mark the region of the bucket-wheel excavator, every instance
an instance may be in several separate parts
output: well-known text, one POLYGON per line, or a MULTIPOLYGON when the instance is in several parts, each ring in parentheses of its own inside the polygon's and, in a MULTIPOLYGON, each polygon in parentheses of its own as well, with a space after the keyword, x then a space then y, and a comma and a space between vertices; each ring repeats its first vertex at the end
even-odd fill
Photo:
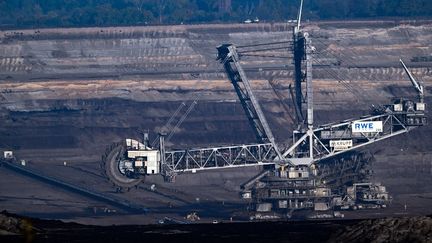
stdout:
MULTIPOLYGON (((291 210, 304 208, 327 209, 332 206, 346 207, 347 196, 352 199, 357 195, 351 191, 361 190, 363 194, 366 189, 383 190, 379 186, 354 183, 349 189, 350 194, 329 185, 331 180, 337 181, 332 174, 348 171, 342 154, 347 155, 349 163, 350 173, 358 173, 361 162, 368 159, 363 154, 353 153, 358 148, 405 133, 415 128, 426 125, 425 105, 423 95, 423 86, 416 80, 405 64, 401 61, 404 69, 419 95, 418 101, 399 99, 392 104, 383 106, 372 111, 371 114, 357 119, 349 119, 339 123, 334 123, 318 126, 314 124, 314 107, 312 73, 312 61, 315 50, 310 37, 301 27, 301 15, 303 2, 302 0, 297 22, 294 28, 292 41, 286 41, 237 47, 232 44, 224 44, 217 47, 218 57, 237 95, 257 139, 257 143, 242 145, 165 151, 165 133, 159 133, 159 145, 153 148, 149 143, 147 134, 141 142, 132 138, 111 147, 103 157, 103 167, 108 177, 116 186, 125 188, 132 187, 140 183, 143 177, 155 174, 162 175, 168 181, 173 182, 178 173, 194 173, 198 171, 249 166, 266 165, 267 169, 243 185, 243 198, 255 200, 257 211, 268 211, 269 207, 291 210), (241 56, 257 46, 263 50, 280 49, 284 48, 292 51, 295 74, 293 100, 298 124, 292 135, 292 146, 284 147, 277 143, 250 82, 240 63, 241 56), (272 178, 263 182, 264 177, 272 178), (328 163, 322 163, 322 161, 333 161, 328 163)), ((372 201, 381 203, 386 197, 383 192, 372 194, 381 198, 372 201)))

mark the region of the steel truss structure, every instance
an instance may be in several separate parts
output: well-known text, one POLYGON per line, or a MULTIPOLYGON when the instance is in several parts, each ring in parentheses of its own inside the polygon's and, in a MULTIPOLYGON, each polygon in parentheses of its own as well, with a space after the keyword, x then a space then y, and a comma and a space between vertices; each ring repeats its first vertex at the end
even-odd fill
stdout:
POLYGON ((344 156, 334 158, 327 160, 323 160, 317 164, 317 172, 316 180, 318 184, 323 184, 331 187, 332 191, 336 192, 337 191, 342 192, 347 184, 347 182, 354 181, 363 181, 368 179, 372 174, 371 166, 371 162, 374 159, 372 154, 363 152, 359 153, 353 152, 355 153, 348 154, 344 156))
POLYGON ((415 128, 426 124, 423 99, 423 87, 414 78, 403 62, 401 62, 411 81, 419 93, 420 102, 415 104, 411 101, 400 101, 400 103, 386 106, 381 110, 376 110, 370 115, 357 119, 346 120, 339 123, 329 124, 316 127, 313 120, 314 108, 312 67, 313 55, 315 51, 308 33, 302 31, 300 21, 303 1, 301 1, 297 25, 294 29, 292 41, 285 41, 250 45, 238 47, 232 44, 224 44, 217 47, 218 54, 217 58, 223 66, 228 78, 232 84, 250 124, 255 134, 258 144, 183 150, 166 152, 161 146, 161 172, 167 177, 174 177, 178 172, 183 172, 246 166, 254 166, 258 164, 271 164, 283 167, 308 167, 319 161, 333 157, 385 139, 405 133, 415 128), (295 94, 293 98, 298 130, 293 131, 293 144, 288 148, 279 148, 265 116, 253 91, 251 84, 240 63, 240 57, 254 51, 249 48, 260 46, 259 52, 284 48, 292 51, 295 70, 295 94), (353 132, 352 126, 356 122, 377 122, 381 122, 383 130, 378 132, 353 132), (341 149, 331 145, 334 142, 349 142, 349 145, 341 149), (288 43, 290 47, 280 47, 288 43), (416 105, 423 105, 419 110, 416 105))
POLYGON ((294 139, 294 144, 282 155, 289 160, 295 165, 299 165, 306 161, 307 163, 314 162, 332 157, 342 153, 348 152, 373 143, 404 133, 408 132, 416 127, 425 125, 425 118, 424 113, 412 111, 413 112, 394 112, 389 110, 389 111, 383 114, 361 118, 361 119, 345 121, 338 124, 332 124, 324 125, 313 130, 312 137, 308 132, 296 134, 298 139, 294 139), (383 127, 383 132, 367 133, 352 133, 352 126, 354 122, 366 122, 369 121, 382 121, 383 127), (353 142, 351 147, 341 150, 337 150, 329 144, 331 140, 349 140, 353 142), (303 160, 301 159, 305 153, 309 154, 308 149, 301 148, 305 143, 309 145, 308 140, 313 137, 312 145, 313 143, 313 160, 309 161, 303 160), (416 117, 414 123, 408 122, 407 117, 416 117))
MULTIPOLYGON (((231 44, 222 45, 218 47, 218 58, 224 66, 227 75, 232 83, 259 143, 248 145, 182 150, 165 152, 165 159, 161 160, 163 174, 169 177, 174 177, 177 173, 203 170, 260 165, 265 164, 297 166, 308 166, 321 160, 330 158, 391 137, 405 133, 416 127, 426 125, 426 117, 423 111, 419 111, 412 109, 401 111, 395 111, 391 105, 373 115, 365 116, 359 119, 352 119, 333 124, 329 124, 314 128, 313 121, 312 59, 313 48, 307 34, 299 32, 295 36, 295 42, 305 46, 301 50, 303 54, 295 54, 299 60, 306 60, 306 75, 299 75, 296 85, 296 90, 301 90, 302 82, 306 83, 306 93, 301 95, 301 91, 297 91, 302 97, 295 106, 297 110, 302 110, 302 104, 306 100, 306 118, 300 114, 297 118, 299 123, 307 122, 307 127, 300 125, 301 129, 293 133, 293 145, 288 148, 279 149, 266 119, 256 97, 253 92, 250 82, 240 64, 239 55, 235 46, 231 44), (352 133, 353 122, 368 122, 370 121, 380 121, 384 126, 382 132, 367 133, 352 133), (332 140, 352 140, 352 145, 340 151, 330 145, 332 140)), ((302 64, 298 63, 299 70, 302 64)))
MULTIPOLYGON (((310 163, 309 152, 307 148, 303 149, 309 145, 308 139, 311 137, 307 132, 303 134, 298 133, 293 145, 283 153, 284 160, 278 160, 277 152, 272 143, 254 144, 235 146, 229 146, 195 149, 171 151, 165 151, 165 162, 161 165, 167 176, 183 172, 191 172, 204 170, 239 167, 262 165, 279 164, 287 163, 291 165, 306 165, 310 163)), ((396 112, 388 111, 388 113, 346 121, 336 124, 327 124, 313 130, 313 160, 310 162, 316 162, 358 149, 359 148, 391 137, 406 133, 419 126, 424 125, 425 119, 424 114, 413 112, 396 112), (372 121, 383 121, 383 131, 378 133, 353 133, 352 128, 353 122, 359 122, 372 121), (339 140, 344 139, 352 140, 352 146, 343 150, 337 150, 330 145, 330 141, 335 139, 339 140), (414 114, 418 115, 416 124, 407 123, 406 117, 414 114)))
POLYGON ((280 159, 282 158, 269 125, 257 99, 254 94, 249 80, 240 64, 239 57, 235 46, 230 44, 226 44, 218 47, 218 60, 220 60, 237 94, 251 126, 256 136, 257 140, 261 143, 271 143, 280 159))
MULTIPOLYGON (((337 174, 336 170, 341 169, 340 173, 346 170, 352 174, 343 178, 354 177, 358 171, 359 159, 351 159, 355 162, 330 163, 326 166, 324 161, 331 158, 337 161, 335 156, 352 151, 364 146, 408 132, 413 129, 426 124, 425 108, 423 88, 401 60, 400 61, 419 95, 419 102, 401 99, 394 103, 375 110, 368 116, 320 126, 314 125, 313 66, 313 58, 315 51, 308 33, 301 31, 301 14, 303 2, 302 0, 296 25, 293 32, 292 41, 284 41, 246 45, 238 47, 232 44, 223 44, 217 47, 218 54, 217 59, 223 66, 227 76, 233 87, 257 140, 255 144, 189 149, 170 151, 165 151, 165 142, 171 138, 174 132, 181 124, 196 104, 196 99, 176 124, 168 136, 161 132, 159 136, 159 150, 148 143, 148 135, 144 135, 143 143, 130 139, 126 139, 126 148, 122 145, 111 147, 104 157, 104 166, 118 186, 132 186, 140 182, 143 175, 162 174, 166 180, 173 181, 178 173, 206 170, 253 166, 272 165, 265 168, 271 170, 276 180, 261 188, 264 193, 274 187, 300 187, 305 188, 302 200, 309 206, 309 187, 315 187, 319 181, 337 174), (293 132, 291 147, 278 147, 271 129, 250 82, 240 62, 240 56, 275 57, 271 51, 281 49, 291 51, 294 67, 294 91, 289 87, 296 117, 293 132), (353 129, 355 124, 379 124, 380 129, 353 129), (118 168, 125 168, 119 172, 118 168)), ((270 173, 264 172, 247 183, 247 187, 253 188, 255 182, 265 177, 270 177, 270 173)), ((164 127, 170 126, 174 118, 186 104, 182 103, 164 127)), ((320 195, 319 198, 328 198, 328 195, 320 195)), ((279 137, 289 137, 284 133, 279 137)), ((151 144, 156 145, 157 139, 151 144)))
POLYGON ((208 148, 173 151, 165 152, 165 163, 162 165, 165 171, 177 173, 182 172, 191 172, 203 170, 251 166, 272 164, 276 156, 276 151, 274 147, 271 143, 266 143, 264 144, 256 144, 236 146, 231 146, 208 148))

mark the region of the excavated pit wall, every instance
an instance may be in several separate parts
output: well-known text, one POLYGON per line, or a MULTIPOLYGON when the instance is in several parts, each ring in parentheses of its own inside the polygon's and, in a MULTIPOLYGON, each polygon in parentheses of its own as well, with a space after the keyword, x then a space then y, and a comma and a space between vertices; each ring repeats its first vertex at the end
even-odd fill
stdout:
MULTIPOLYGON (((152 137, 174 112, 182 101, 190 102, 198 98, 198 105, 178 130, 169 145, 173 148, 200 147, 211 145, 253 143, 254 137, 232 87, 223 72, 221 64, 216 61, 216 46, 223 43, 242 45, 290 40, 292 26, 285 24, 213 25, 97 28, 18 30, 0 32, 0 115, 3 121, 0 126, 0 147, 16 150, 17 155, 42 163, 56 163, 60 161, 83 161, 92 164, 98 161, 106 146, 125 137, 139 137, 138 130, 150 129, 152 137)), ((410 63, 411 57, 432 55, 432 25, 429 21, 405 23, 386 21, 341 23, 335 22, 309 23, 305 27, 317 49, 314 70, 315 117, 318 124, 342 120, 367 114, 371 105, 385 104, 395 97, 417 97, 398 61, 402 57, 417 76, 422 79, 426 87, 426 100, 430 103, 430 86, 432 79, 432 63, 410 63)), ((431 193, 432 157, 431 129, 427 126, 368 148, 377 151, 375 169, 378 178, 390 187, 390 191, 408 194, 431 193), (398 178, 405 178, 404 187, 398 178)), ((279 142, 289 143, 293 112, 288 87, 293 78, 293 70, 288 51, 277 50, 260 53, 264 55, 279 55, 287 58, 243 57, 242 63, 279 142), (284 107, 267 80, 272 80, 276 90, 288 105, 284 107)))

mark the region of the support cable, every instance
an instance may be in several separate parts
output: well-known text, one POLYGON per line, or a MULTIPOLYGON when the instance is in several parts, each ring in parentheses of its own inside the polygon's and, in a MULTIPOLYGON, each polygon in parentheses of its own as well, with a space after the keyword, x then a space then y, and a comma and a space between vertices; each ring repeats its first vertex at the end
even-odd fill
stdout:
POLYGON ((291 40, 286 40, 288 41, 275 42, 265 43, 253 44, 247 45, 237 46, 237 48, 245 48, 250 47, 263 46, 268 45, 285 44, 291 44, 294 42, 291 40))
MULTIPOLYGON (((335 51, 328 49, 324 52, 327 52, 332 56, 337 59, 340 59, 349 64, 353 66, 352 67, 359 69, 358 70, 362 69, 354 62, 353 56, 359 56, 359 54, 354 51, 350 49, 346 49, 349 51, 354 55, 349 55, 351 56, 341 53, 342 52, 336 53, 335 51), (343 57, 343 58, 341 57, 342 55, 343 57)), ((384 81, 373 77, 366 77, 364 73, 360 72, 359 71, 359 75, 363 77, 362 78, 366 80, 370 80, 372 79, 377 82, 384 81)), ((315 39, 319 42, 324 46, 327 46, 324 42, 318 39, 315 39)), ((376 93, 376 95, 380 96, 381 94, 379 93, 375 90, 372 91, 376 93)), ((356 84, 357 88, 361 89, 361 87, 357 85, 356 84)), ((374 97, 372 95, 368 95, 372 98, 374 97)))
MULTIPOLYGON (((372 99, 374 97, 371 95, 362 88, 359 86, 353 83, 347 81, 343 78, 340 77, 340 72, 339 74, 335 71, 331 69, 327 70, 328 69, 322 69, 328 73, 333 73, 333 75, 338 77, 337 80, 339 80, 341 84, 342 83, 347 86, 350 86, 350 89, 355 92, 355 94, 360 96, 366 101, 368 101, 372 99), (364 92, 360 92, 360 90, 362 91, 364 92)), ((349 74, 344 74, 345 78, 351 80, 351 78, 347 75, 349 74)), ((325 52, 316 52, 316 54, 322 54, 325 52)), ((316 59, 315 61, 321 64, 321 65, 323 64, 316 59)), ((328 52, 330 51, 325 51, 328 52)))

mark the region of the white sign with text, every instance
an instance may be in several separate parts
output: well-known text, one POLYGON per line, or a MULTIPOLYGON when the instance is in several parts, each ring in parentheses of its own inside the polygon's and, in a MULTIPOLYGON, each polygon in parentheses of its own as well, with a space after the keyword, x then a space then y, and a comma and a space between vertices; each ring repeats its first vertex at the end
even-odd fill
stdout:
POLYGON ((372 132, 370 133, 382 132, 383 130, 383 125, 382 121, 355 121, 352 125, 352 132, 355 133, 368 132, 366 133, 372 132))

